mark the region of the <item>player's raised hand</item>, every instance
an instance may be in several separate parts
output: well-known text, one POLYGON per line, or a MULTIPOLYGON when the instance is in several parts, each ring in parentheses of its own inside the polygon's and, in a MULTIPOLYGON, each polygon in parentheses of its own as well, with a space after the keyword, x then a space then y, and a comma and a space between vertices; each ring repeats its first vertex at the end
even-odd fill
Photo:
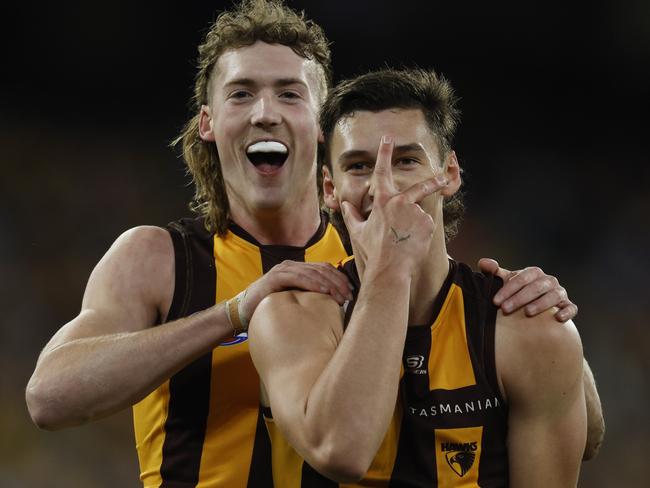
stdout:
POLYGON ((372 204, 370 213, 366 220, 357 208, 345 200, 341 204, 342 214, 350 235, 355 255, 368 264, 376 263, 385 266, 397 265, 410 273, 414 272, 418 263, 428 252, 434 228, 434 222, 431 216, 422 210, 418 203, 426 197, 446 186, 447 182, 443 177, 437 176, 417 183, 402 192, 398 190, 393 180, 392 170, 392 153, 394 144, 391 136, 384 135, 381 141, 369 188, 372 204))

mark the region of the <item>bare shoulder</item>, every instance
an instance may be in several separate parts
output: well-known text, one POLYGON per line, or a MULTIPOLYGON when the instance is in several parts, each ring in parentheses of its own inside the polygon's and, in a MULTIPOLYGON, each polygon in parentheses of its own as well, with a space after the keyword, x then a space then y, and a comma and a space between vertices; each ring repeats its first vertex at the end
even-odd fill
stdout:
POLYGON ((118 237, 96 266, 89 279, 84 296, 82 309, 121 311, 128 313, 137 312, 137 316, 145 314, 144 322, 156 321, 156 316, 165 315, 171 302, 174 286, 174 252, 170 234, 163 228, 152 226, 140 226, 128 230, 118 237))
POLYGON ((109 334, 142 330, 152 326, 158 321, 165 319, 173 296, 174 288, 174 250, 169 233, 160 227, 143 226, 130 229, 119 236, 92 271, 85 289, 80 314, 62 327, 51 339, 46 348, 54 348, 61 344, 77 339, 96 337, 109 334))
POLYGON ((495 345, 497 370, 504 394, 509 401, 516 400, 520 394, 533 398, 548 396, 549 400, 556 394, 566 391, 582 380, 583 353, 580 337, 573 322, 558 323, 553 316, 554 310, 550 310, 533 317, 527 317, 522 311, 506 316, 499 312, 497 316, 495 345))
POLYGON ((162 228, 154 226, 137 226, 126 231, 118 237, 104 257, 105 258, 111 258, 115 254, 119 255, 119 259, 126 259, 145 263, 159 260, 163 261, 155 264, 163 264, 171 258, 173 259, 173 245, 168 231, 162 228))
POLYGON ((522 310, 509 315, 503 315, 499 310, 496 325, 498 334, 503 336, 508 342, 512 342, 512 353, 518 353, 523 356, 531 354, 535 357, 572 355, 573 352, 581 352, 581 342, 577 329, 571 320, 560 324, 554 317, 555 310, 551 309, 533 317, 527 317, 522 310))

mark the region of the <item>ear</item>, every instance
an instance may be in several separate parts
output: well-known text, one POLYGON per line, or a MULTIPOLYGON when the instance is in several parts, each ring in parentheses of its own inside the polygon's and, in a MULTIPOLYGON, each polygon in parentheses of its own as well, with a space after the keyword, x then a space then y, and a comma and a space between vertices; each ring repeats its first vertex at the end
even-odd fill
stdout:
POLYGON ((448 154, 445 161, 443 171, 448 180, 448 185, 439 192, 445 197, 450 197, 456 193, 460 188, 462 184, 461 170, 455 151, 451 150, 448 154))
POLYGON ((323 197, 325 205, 330 209, 340 211, 340 205, 337 198, 336 189, 329 168, 324 164, 322 168, 323 193, 323 197))
POLYGON ((198 126, 199 132, 199 137, 204 141, 209 141, 214 142, 215 140, 213 129, 213 121, 210 107, 206 105, 202 105, 199 115, 199 122, 198 126))

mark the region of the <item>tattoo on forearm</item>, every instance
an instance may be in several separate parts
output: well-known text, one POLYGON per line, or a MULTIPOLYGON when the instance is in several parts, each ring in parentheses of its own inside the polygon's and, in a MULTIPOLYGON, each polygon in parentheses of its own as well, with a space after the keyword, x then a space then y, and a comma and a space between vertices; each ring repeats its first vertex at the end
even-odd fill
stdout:
POLYGON ((391 226, 390 228, 394 235, 394 239, 395 237, 394 243, 398 243, 409 239, 410 238, 410 234, 408 234, 404 236, 399 236, 396 230, 391 226))

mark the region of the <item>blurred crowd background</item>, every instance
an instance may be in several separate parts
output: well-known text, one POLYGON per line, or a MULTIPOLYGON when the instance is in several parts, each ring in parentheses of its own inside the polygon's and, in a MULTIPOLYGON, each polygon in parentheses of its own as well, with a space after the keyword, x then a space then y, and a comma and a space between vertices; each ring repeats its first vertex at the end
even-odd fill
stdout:
MULTIPOLYGON (((402 0, 330 0, 326 2, 289 1, 323 26, 332 43, 336 80, 385 65, 433 67, 453 82, 464 117, 454 145, 465 170, 468 215, 450 249, 455 258, 473 264, 482 256, 495 257, 510 270, 535 264, 559 278, 581 310, 576 321, 600 389, 608 430, 599 458, 584 465, 580 487, 648 486, 650 441, 650 372, 649 213, 650 3, 644 0, 596 2, 453 2, 402 0)), ((85 282, 92 268, 120 233, 137 224, 161 225, 186 215, 191 189, 181 158, 167 146, 187 118, 198 42, 217 11, 231 2, 104 3, 14 2, 4 6, 0 87, 0 394, 0 486, 7 488, 38 487, 140 487, 129 410, 88 426, 57 432, 41 432, 31 423, 24 404, 24 389, 40 350, 55 331, 78 313, 85 282)))

